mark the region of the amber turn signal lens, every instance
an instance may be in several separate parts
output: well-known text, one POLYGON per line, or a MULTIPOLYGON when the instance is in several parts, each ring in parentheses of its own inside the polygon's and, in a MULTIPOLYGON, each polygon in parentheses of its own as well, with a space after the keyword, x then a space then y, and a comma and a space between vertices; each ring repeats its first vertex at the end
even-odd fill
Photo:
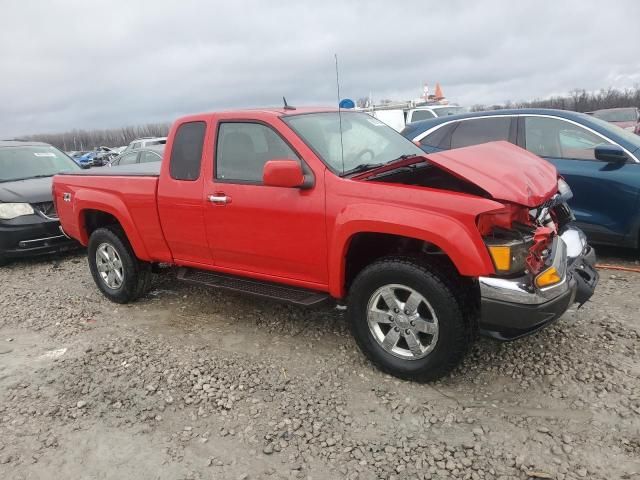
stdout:
POLYGON ((511 249, 509 246, 497 245, 488 245, 488 248, 494 263, 495 268, 499 271, 509 271, 511 264, 511 249))
POLYGON ((554 267, 550 267, 538 275, 535 280, 536 285, 541 288, 555 284, 562 280, 560 275, 554 267))

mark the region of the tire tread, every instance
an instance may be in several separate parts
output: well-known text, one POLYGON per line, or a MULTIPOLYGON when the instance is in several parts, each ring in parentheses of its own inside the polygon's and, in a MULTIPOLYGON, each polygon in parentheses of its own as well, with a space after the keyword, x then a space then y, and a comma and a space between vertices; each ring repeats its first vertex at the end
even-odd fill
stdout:
POLYGON ((396 377, 419 382, 429 382, 440 378, 446 375, 458 365, 467 352, 474 338, 474 318, 461 284, 456 278, 444 269, 431 264, 422 257, 404 256, 389 256, 381 259, 364 268, 358 275, 351 286, 350 293, 349 309, 355 308, 351 301, 353 294, 363 287, 363 283, 372 275, 379 275, 394 269, 402 268, 418 276, 422 276, 437 285, 439 292, 454 311, 454 315, 461 319, 462 328, 455 329, 453 338, 444 362, 422 371, 403 372, 391 367, 374 353, 360 336, 355 327, 356 316, 353 312, 349 315, 351 331, 360 349, 379 369, 396 377))

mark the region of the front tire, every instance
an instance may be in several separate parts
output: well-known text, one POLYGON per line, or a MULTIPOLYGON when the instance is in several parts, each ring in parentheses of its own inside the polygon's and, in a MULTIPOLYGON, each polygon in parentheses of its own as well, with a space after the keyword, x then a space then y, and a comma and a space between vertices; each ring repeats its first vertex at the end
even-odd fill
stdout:
POLYGON ((438 270, 421 263, 417 259, 402 257, 387 257, 373 263, 360 272, 351 286, 348 304, 348 316, 351 331, 361 351, 382 370, 396 377, 423 382, 435 380, 447 374, 461 361, 473 338, 472 319, 465 317, 464 298, 454 294, 453 286, 455 279, 446 278, 438 270))
POLYGON ((121 228, 113 226, 95 230, 91 235, 88 246, 88 260, 91 273, 96 284, 103 294, 111 301, 122 304, 130 302, 145 294, 149 287, 151 276, 151 267, 149 263, 138 260, 121 228))

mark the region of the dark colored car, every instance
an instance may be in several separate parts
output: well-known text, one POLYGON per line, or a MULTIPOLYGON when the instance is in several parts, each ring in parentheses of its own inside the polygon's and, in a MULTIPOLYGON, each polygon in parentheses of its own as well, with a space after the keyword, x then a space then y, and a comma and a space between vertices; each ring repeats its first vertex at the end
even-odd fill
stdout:
POLYGON ((515 109, 471 113, 462 115, 426 120, 408 125, 401 133, 427 152, 434 152, 499 140, 506 140, 548 160, 555 165, 572 189, 574 196, 569 203, 581 228, 585 231, 591 242, 629 247, 638 247, 640 234, 640 137, 605 121, 586 114, 560 110, 540 109, 515 109))
POLYGON ((76 171, 81 169, 71 158, 51 145, 38 142, 0 141, 0 265, 11 258, 50 253, 71 248, 78 245, 75 241, 69 239, 62 233, 52 197, 52 176, 58 173, 76 171))
POLYGON ((157 162, 161 161, 165 145, 155 145, 140 149, 126 151, 111 161, 108 165, 112 167, 136 164, 141 163, 157 162))
POLYGON ((604 109, 588 112, 588 114, 600 119, 611 123, 624 129, 640 135, 640 111, 634 107, 627 107, 625 108, 618 108, 604 109))

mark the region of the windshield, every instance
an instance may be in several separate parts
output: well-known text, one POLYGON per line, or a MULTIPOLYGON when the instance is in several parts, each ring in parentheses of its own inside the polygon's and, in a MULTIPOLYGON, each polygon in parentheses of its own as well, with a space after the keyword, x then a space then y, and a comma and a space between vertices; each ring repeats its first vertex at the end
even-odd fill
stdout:
POLYGON ((433 110, 437 117, 441 117, 460 114, 465 113, 465 107, 456 106, 452 106, 450 107, 438 108, 434 108, 433 110))
POLYGON ((341 112, 342 139, 340 133, 340 119, 337 112, 303 114, 281 117, 325 163, 335 172, 341 173, 348 172, 362 166, 378 166, 406 155, 422 155, 424 152, 411 142, 379 120, 365 113, 347 112, 341 112))
POLYGON ((43 145, 41 146, 13 146, 0 148, 0 182, 20 180, 31 178, 45 177, 49 177, 59 173, 78 170, 81 168, 65 154, 52 146, 43 145))
POLYGON ((604 110, 598 111, 594 111, 591 116, 610 122, 638 122, 638 114, 635 108, 629 108, 627 109, 604 110))

